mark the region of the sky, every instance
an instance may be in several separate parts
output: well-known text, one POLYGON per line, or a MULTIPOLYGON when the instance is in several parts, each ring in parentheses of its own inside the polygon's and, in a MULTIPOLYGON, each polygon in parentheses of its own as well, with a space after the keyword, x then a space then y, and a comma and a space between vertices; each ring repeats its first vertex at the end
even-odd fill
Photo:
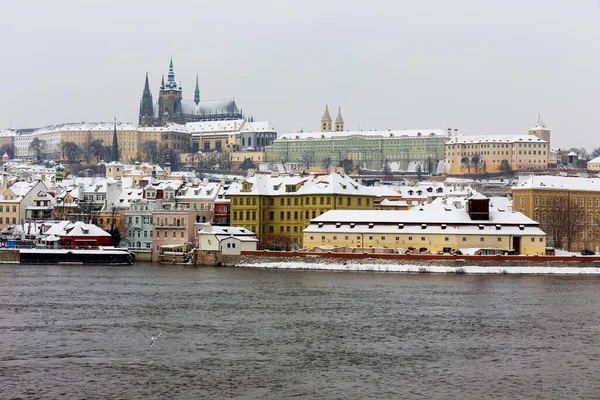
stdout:
POLYGON ((0 34, 4 56, 0 68, 3 83, 0 92, 0 128, 35 128, 63 122, 122 121, 137 122, 146 71, 156 102, 161 74, 167 74, 169 57, 173 57, 176 79, 183 85, 183 98, 193 99, 196 73, 199 77, 201 100, 234 98, 245 114, 271 122, 278 132, 317 130, 326 103, 334 119, 340 106, 348 130, 454 128, 466 134, 525 134, 535 123, 539 112, 552 133, 552 147, 600 147, 600 45, 600 0, 514 0, 492 1, 470 0, 275 0, 183 1, 119 0, 32 0, 0 3, 0 34))

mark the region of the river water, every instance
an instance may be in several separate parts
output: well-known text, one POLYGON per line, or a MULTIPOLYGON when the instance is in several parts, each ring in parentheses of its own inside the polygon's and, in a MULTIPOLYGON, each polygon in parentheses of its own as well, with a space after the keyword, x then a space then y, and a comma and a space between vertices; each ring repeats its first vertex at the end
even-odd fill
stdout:
POLYGON ((593 276, 490 276, 304 271, 228 268, 191 268, 137 264, 131 267, 30 266, 0 265, 0 398, 59 398, 240 399, 413 399, 543 398, 547 399, 600 398, 600 278, 593 276), (150 347, 150 337, 161 332, 161 337, 150 347))

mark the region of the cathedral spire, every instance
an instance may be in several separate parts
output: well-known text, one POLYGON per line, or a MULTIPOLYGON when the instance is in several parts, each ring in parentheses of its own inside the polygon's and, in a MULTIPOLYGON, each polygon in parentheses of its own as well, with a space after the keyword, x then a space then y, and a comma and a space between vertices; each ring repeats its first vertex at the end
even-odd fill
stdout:
POLYGON ((200 101, 200 95, 198 77, 198 72, 196 75, 196 84, 195 88, 194 101, 196 105, 198 105, 200 101))
POLYGON ((332 130, 332 120, 330 115, 329 113, 328 106, 327 104, 323 115, 323 116, 321 120, 321 131, 324 132, 331 132, 332 130))
POLYGON ((175 80, 175 76, 174 71, 172 57, 171 57, 169 65, 169 69, 167 77, 167 83, 166 85, 168 89, 172 89, 177 90, 177 84, 175 80))
POLYGON ((339 107, 338 110, 338 112, 335 123, 335 131, 338 132, 342 132, 344 129, 344 123, 341 112, 341 107, 339 107))
POLYGON ((150 90, 149 83, 148 73, 146 72, 145 84, 141 101, 140 105, 139 122, 140 126, 148 126, 152 124, 152 120, 154 116, 153 105, 153 101, 152 94, 150 90))
POLYGON ((148 76, 148 72, 146 72, 145 83, 144 89, 144 93, 150 92, 148 76))
POLYGON ((545 124, 544 123, 541 118, 541 115, 538 111, 538 116, 535 127, 538 128, 546 128, 545 124))
POLYGON ((112 160, 110 161, 114 161, 118 162, 119 160, 119 150, 117 134, 116 117, 114 119, 114 126, 112 144, 112 152, 111 156, 112 160))

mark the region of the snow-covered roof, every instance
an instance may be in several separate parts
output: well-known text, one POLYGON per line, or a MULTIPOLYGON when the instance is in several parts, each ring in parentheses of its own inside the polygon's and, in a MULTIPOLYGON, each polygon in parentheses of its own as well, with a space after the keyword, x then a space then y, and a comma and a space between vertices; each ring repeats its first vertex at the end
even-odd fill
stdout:
POLYGON ((193 100, 187 100, 181 99, 181 110, 183 114, 194 115, 215 115, 234 114, 238 114, 239 110, 234 99, 212 100, 208 100, 200 101, 197 106, 193 100))
POLYGON ((275 132, 275 130, 269 121, 258 121, 254 122, 247 122, 241 130, 242 133, 247 132, 275 132))
POLYGON ((538 223, 519 212, 512 212, 502 207, 498 207, 490 202, 489 215, 489 220, 472 220, 467 212, 465 207, 466 199, 452 199, 452 201, 445 201, 441 197, 428 204, 416 206, 409 210, 331 210, 311 220, 311 224, 326 223, 330 224, 343 223, 369 224, 369 223, 398 225, 399 224, 464 224, 477 226, 481 224, 486 225, 506 224, 511 225, 529 225, 538 226, 538 223))
POLYGON ((534 135, 460 135, 451 137, 445 144, 463 144, 486 143, 547 143, 546 141, 534 135))
POLYGON ((593 160, 588 161, 588 164, 593 163, 600 163, 600 156, 598 157, 591 159, 593 160))
POLYGON ((74 236, 91 236, 95 237, 102 236, 111 236, 110 234, 97 226, 93 224, 86 224, 80 221, 76 221, 78 222, 67 224, 60 233, 56 236, 62 237, 67 236, 67 237, 74 236))
POLYGON ((177 200, 213 200, 218 196, 220 184, 213 182, 209 182, 206 184, 201 186, 195 187, 184 187, 180 189, 178 194, 176 197, 177 200))
POLYGON ((236 132, 240 130, 245 123, 245 119, 235 119, 231 120, 224 120, 206 121, 190 122, 186 123, 187 130, 192 133, 225 132, 236 132))
POLYGON ((530 176, 516 185, 512 190, 525 189, 542 189, 565 190, 590 191, 600 191, 600 178, 567 177, 559 176, 530 176))
POLYGON ((368 187, 361 185, 349 176, 338 173, 333 173, 326 175, 291 176, 287 175, 275 176, 261 174, 245 179, 242 183, 236 182, 231 184, 227 193, 230 195, 264 195, 272 196, 293 194, 298 195, 339 194, 357 195, 374 196, 368 187), (246 182, 250 184, 249 190, 243 190, 243 183, 246 182))
POLYGON ((187 126, 173 123, 169 123, 168 125, 162 126, 139 127, 137 129, 138 131, 143 132, 171 132, 184 133, 188 133, 189 131, 187 126))
MULTIPOLYGON (((32 134, 37 134, 64 131, 110 131, 114 130, 114 122, 84 122, 80 123, 66 123, 46 126, 35 130, 32 134)), ((130 123, 126 122, 117 122, 116 127, 117 131, 133 131, 137 130, 137 127, 130 123)))
POLYGON ((0 136, 3 137, 9 137, 16 136, 17 134, 17 132, 13 130, 7 129, 0 131, 0 136))
POLYGON ((448 137, 445 131, 441 129, 423 129, 421 130, 390 130, 354 131, 332 132, 299 132, 278 134, 278 140, 295 140, 318 139, 346 139, 352 136, 372 137, 376 138, 383 137, 393 138, 410 137, 417 137, 421 136, 426 137, 436 136, 443 137, 448 137))

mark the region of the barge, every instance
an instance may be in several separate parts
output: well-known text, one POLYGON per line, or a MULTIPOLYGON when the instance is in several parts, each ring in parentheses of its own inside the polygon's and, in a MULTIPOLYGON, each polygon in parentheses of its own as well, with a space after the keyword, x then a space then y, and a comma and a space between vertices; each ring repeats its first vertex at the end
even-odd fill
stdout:
POLYGON ((9 252, 13 252, 10 262, 25 264, 38 264, 83 265, 97 264, 95 265, 129 265, 133 264, 135 260, 135 256, 126 249, 112 248, 100 248, 96 250, 72 249, 25 249, 3 250, 0 253, 9 252), (13 253, 18 252, 18 255, 13 253))

